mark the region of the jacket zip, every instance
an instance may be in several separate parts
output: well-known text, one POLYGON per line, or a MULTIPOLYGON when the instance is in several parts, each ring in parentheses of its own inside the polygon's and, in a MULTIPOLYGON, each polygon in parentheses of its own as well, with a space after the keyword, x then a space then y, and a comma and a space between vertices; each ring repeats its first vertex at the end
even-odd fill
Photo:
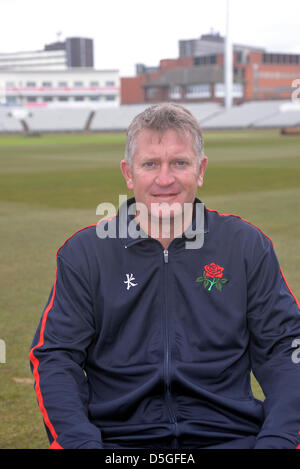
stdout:
POLYGON ((168 263, 168 250, 165 249, 164 252, 164 262, 167 263, 168 263))
POLYGON ((169 261, 169 253, 166 249, 163 251, 164 263, 164 304, 165 312, 164 316, 165 322, 165 373, 166 395, 166 402, 170 418, 170 422, 175 425, 175 435, 177 431, 177 420, 174 411, 172 407, 172 403, 170 387, 170 348, 169 344, 168 323, 168 319, 167 296, 167 273, 168 267, 167 265, 169 261))

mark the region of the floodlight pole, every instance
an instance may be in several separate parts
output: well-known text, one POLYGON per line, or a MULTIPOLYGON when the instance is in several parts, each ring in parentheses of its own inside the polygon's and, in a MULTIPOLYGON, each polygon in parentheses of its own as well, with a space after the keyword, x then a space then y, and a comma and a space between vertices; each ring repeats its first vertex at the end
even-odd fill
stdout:
POLYGON ((233 48, 231 40, 230 31, 230 0, 227 0, 227 6, 226 4, 227 9, 226 14, 226 31, 225 46, 224 55, 225 61, 224 65, 225 77, 225 105, 226 109, 230 109, 232 106, 232 95, 233 73, 233 48))

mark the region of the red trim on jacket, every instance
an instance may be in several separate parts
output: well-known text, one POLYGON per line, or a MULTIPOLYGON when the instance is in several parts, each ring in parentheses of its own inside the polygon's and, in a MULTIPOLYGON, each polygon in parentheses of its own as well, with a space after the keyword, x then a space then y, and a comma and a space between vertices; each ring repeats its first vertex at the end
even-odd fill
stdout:
POLYGON ((55 439, 50 446, 49 450, 50 449, 63 449, 57 442, 55 439))
MULTIPOLYGON (((232 214, 223 214, 215 210, 207 208, 208 211, 217 213, 221 216, 232 216, 238 218, 256 228, 257 229, 271 242, 272 246, 274 246, 274 244, 271 238, 262 231, 262 229, 245 219, 240 216, 232 214)), ((288 283, 280 267, 280 271, 284 281, 289 291, 293 297, 299 309, 300 309, 300 305, 295 295, 288 284, 288 283)))
MULTIPOLYGON (((38 344, 30 350, 29 357, 31 362, 33 366, 33 375, 35 379, 35 390, 37 397, 38 403, 44 419, 45 424, 48 428, 54 440, 51 445, 49 449, 64 449, 58 444, 57 440, 58 436, 51 422, 46 409, 44 405, 42 393, 40 386, 40 377, 38 369, 39 365, 39 360, 35 357, 34 352, 35 349, 44 345, 44 335, 48 314, 52 308, 54 302, 56 289, 57 279, 57 268, 56 268, 54 285, 51 299, 44 313, 41 326, 40 335, 40 339, 38 344)), ((87 228, 92 227, 98 224, 93 224, 86 227, 82 228, 74 233, 68 238, 65 241, 58 249, 56 255, 57 256, 59 251, 65 244, 68 240, 81 231, 87 228)))
POLYGON ((43 398, 40 386, 40 378, 38 370, 39 363, 38 359, 34 355, 34 348, 40 347, 44 345, 44 332, 46 324, 48 314, 52 307, 54 301, 56 288, 57 278, 57 268, 55 274, 55 279, 52 296, 50 301, 44 313, 41 326, 40 337, 39 343, 31 349, 29 356, 31 362, 33 366, 33 375, 35 379, 36 384, 35 385, 35 391, 37 396, 39 407, 42 413, 45 423, 49 430, 55 442, 56 442, 57 436, 56 432, 50 420, 47 412, 44 405, 43 398))
MULTIPOLYGON (((231 216, 236 217, 251 225, 256 228, 267 238, 268 238, 272 245, 273 247, 274 245, 272 239, 263 232, 260 228, 248 221, 241 217, 237 215, 229 214, 223 214, 219 212, 216 210, 209 209, 207 208, 208 211, 215 212, 219 214, 221 216, 231 216)), ((296 297, 289 286, 287 281, 280 267, 280 271, 283 279, 289 291, 293 297, 299 309, 300 309, 300 305, 296 297)), ((297 445, 296 449, 300 449, 300 444, 298 445, 297 445)), ((298 431, 298 434, 300 434, 300 431, 298 431)))

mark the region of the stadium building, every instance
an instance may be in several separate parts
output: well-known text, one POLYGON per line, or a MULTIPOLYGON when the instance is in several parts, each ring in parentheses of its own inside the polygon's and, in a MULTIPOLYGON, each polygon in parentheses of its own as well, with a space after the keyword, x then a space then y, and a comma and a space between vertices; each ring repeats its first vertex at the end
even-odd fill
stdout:
POLYGON ((118 70, 68 69, 59 71, 1 71, 0 75, 3 85, 3 100, 6 104, 13 105, 46 105, 50 103, 97 103, 105 105, 119 105, 119 74, 118 70))
POLYGON ((4 53, 0 53, 0 70, 20 71, 29 70, 33 71, 37 70, 41 71, 58 70, 64 70, 75 67, 94 67, 93 56, 93 40, 91 39, 78 37, 68 38, 64 41, 59 41, 44 46, 44 50, 22 52, 4 53))
MULTIPOLYGON (((179 58, 161 60, 158 67, 147 67, 142 64, 137 64, 137 72, 135 77, 125 77, 121 79, 121 104, 153 103, 161 101, 196 102, 224 102, 225 93, 224 78, 224 38, 217 33, 202 35, 199 39, 179 40, 179 58)), ((248 101, 287 99, 291 97, 293 81, 300 77, 300 54, 268 53, 265 49, 250 46, 234 44, 233 49, 233 97, 236 104, 248 101)))
POLYGON ((79 38, 68 38, 64 41, 59 41, 45 45, 44 49, 39 51, 6 53, 0 53, 0 103, 13 106, 27 105, 32 106, 46 106, 50 104, 92 103, 107 106, 114 106, 119 105, 120 83, 118 70, 94 70, 93 45, 93 39, 79 38))

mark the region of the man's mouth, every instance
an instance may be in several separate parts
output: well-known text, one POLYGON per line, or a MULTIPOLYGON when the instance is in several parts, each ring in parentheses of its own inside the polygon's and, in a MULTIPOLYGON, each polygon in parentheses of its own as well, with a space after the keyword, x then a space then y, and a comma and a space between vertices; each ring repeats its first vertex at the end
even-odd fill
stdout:
POLYGON ((151 195, 155 198, 157 198, 166 199, 175 197, 179 194, 177 193, 156 193, 151 195))

